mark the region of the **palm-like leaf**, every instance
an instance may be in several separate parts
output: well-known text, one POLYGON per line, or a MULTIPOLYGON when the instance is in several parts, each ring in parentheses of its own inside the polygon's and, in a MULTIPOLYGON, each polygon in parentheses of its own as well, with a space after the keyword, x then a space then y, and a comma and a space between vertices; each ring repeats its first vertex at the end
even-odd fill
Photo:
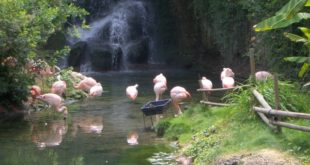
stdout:
POLYGON ((307 57, 297 56, 293 56, 295 57, 286 57, 285 56, 284 61, 298 63, 303 63, 307 62, 307 57))
POLYGON ((308 63, 304 63, 299 72, 298 75, 299 78, 302 78, 306 72, 309 68, 309 64, 308 63))
POLYGON ((290 39, 291 41, 296 42, 305 42, 303 43, 307 42, 307 39, 298 35, 290 33, 285 32, 284 35, 286 37, 290 39))
POLYGON ((299 28, 307 38, 309 41, 310 39, 310 29, 305 27, 299 27, 299 28))
POLYGON ((305 5, 306 3, 307 5, 309 0, 291 0, 277 12, 276 13, 273 17, 268 18, 255 25, 254 26, 254 30, 258 32, 263 31, 286 27, 292 24, 300 21, 303 19, 308 19, 310 18, 310 14, 308 13, 299 13, 305 5))
POLYGON ((254 26, 254 30, 257 32, 266 31, 274 29, 283 28, 288 26, 294 23, 300 22, 301 20, 305 19, 309 19, 310 17, 310 13, 297 13, 295 16, 289 19, 288 18, 286 15, 277 15, 269 18, 255 25, 254 26))
POLYGON ((308 3, 308 0, 290 0, 287 4, 282 7, 277 13, 276 11, 276 15, 283 15, 289 19, 295 16, 304 6, 307 1, 308 3))

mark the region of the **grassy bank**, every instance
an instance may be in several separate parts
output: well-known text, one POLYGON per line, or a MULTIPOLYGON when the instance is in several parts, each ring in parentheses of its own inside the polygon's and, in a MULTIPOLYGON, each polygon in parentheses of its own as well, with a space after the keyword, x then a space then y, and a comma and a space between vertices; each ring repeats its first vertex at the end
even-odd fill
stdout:
MULTIPOLYGON (((180 153, 184 155, 194 157, 196 164, 212 164, 219 158, 224 155, 228 155, 233 153, 246 152, 254 152, 263 149, 274 149, 293 156, 307 164, 310 163, 310 133, 283 128, 281 133, 276 133, 270 130, 250 108, 251 98, 250 90, 243 90, 243 91, 231 94, 228 98, 233 105, 229 107, 215 107, 209 108, 203 105, 192 105, 181 117, 168 119, 162 121, 156 126, 158 134, 163 134, 164 137, 170 140, 178 140, 181 146, 180 153)), ((281 106, 284 108, 294 108, 302 112, 309 112, 309 106, 308 104, 309 98, 308 94, 303 94, 293 90, 296 86, 287 87, 288 83, 280 83, 281 96, 282 102, 281 106)), ((306 126, 310 126, 310 120, 301 120, 285 118, 283 119, 291 123, 298 123, 306 126)), ((268 90, 264 91, 271 84, 262 84, 257 87, 265 96, 268 90)), ((272 98, 270 102, 272 103, 272 98)))

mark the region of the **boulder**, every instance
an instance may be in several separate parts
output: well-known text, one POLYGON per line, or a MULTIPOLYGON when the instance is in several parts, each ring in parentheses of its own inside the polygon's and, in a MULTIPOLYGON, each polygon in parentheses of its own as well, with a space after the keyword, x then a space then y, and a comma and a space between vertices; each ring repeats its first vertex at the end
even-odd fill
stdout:
POLYGON ((79 70, 79 68, 84 57, 85 57, 85 53, 87 48, 87 42, 83 41, 79 41, 81 42, 78 42, 72 46, 69 54, 68 60, 68 64, 69 66, 73 66, 74 68, 74 70, 79 70))
POLYGON ((147 63, 149 51, 149 43, 147 38, 143 38, 143 39, 136 41, 130 44, 130 46, 128 48, 127 61, 133 64, 138 64, 147 63))

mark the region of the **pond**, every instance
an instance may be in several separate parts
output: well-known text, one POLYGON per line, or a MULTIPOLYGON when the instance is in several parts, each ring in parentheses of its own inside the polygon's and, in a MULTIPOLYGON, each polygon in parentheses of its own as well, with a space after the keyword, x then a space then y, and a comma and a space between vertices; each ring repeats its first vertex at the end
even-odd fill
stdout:
MULTIPOLYGON (((95 73, 89 74, 102 83, 104 92, 101 97, 94 98, 90 98, 74 103, 69 106, 69 116, 66 121, 62 120, 55 112, 32 112, 26 117, 25 121, 18 123, 2 125, 0 129, 0 164, 71 164, 152 164, 148 159, 156 153, 162 152, 164 153, 173 151, 163 139, 156 137, 155 132, 150 129, 145 129, 143 122, 143 115, 140 108, 149 101, 153 101, 155 97, 153 90, 153 78, 160 73, 164 73, 168 80, 168 90, 177 85, 183 86, 192 94, 192 98, 186 101, 185 106, 198 102, 202 95, 196 92, 198 85, 198 75, 189 71, 179 70, 150 70, 148 71, 110 72, 106 73, 95 73), (128 85, 137 84, 139 84, 138 90, 139 94, 136 101, 131 101, 126 97, 125 90, 128 85), (129 132, 136 132, 139 136, 138 145, 128 145, 126 139, 129 132)), ((146 128, 150 128, 151 124, 150 117, 145 117, 146 128)), ((169 98, 169 91, 166 91, 162 98, 169 98)), ((167 115, 172 114, 173 110, 170 105, 167 115)))

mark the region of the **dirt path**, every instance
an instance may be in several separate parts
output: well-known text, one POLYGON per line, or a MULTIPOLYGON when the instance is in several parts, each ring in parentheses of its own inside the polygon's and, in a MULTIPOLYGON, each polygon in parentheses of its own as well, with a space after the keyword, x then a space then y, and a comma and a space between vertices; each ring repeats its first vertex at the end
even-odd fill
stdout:
POLYGON ((303 165, 303 163, 302 163, 295 158, 285 153, 283 153, 279 151, 271 149, 265 149, 255 152, 248 152, 235 154, 231 155, 227 155, 223 157, 216 161, 215 165, 303 165))

